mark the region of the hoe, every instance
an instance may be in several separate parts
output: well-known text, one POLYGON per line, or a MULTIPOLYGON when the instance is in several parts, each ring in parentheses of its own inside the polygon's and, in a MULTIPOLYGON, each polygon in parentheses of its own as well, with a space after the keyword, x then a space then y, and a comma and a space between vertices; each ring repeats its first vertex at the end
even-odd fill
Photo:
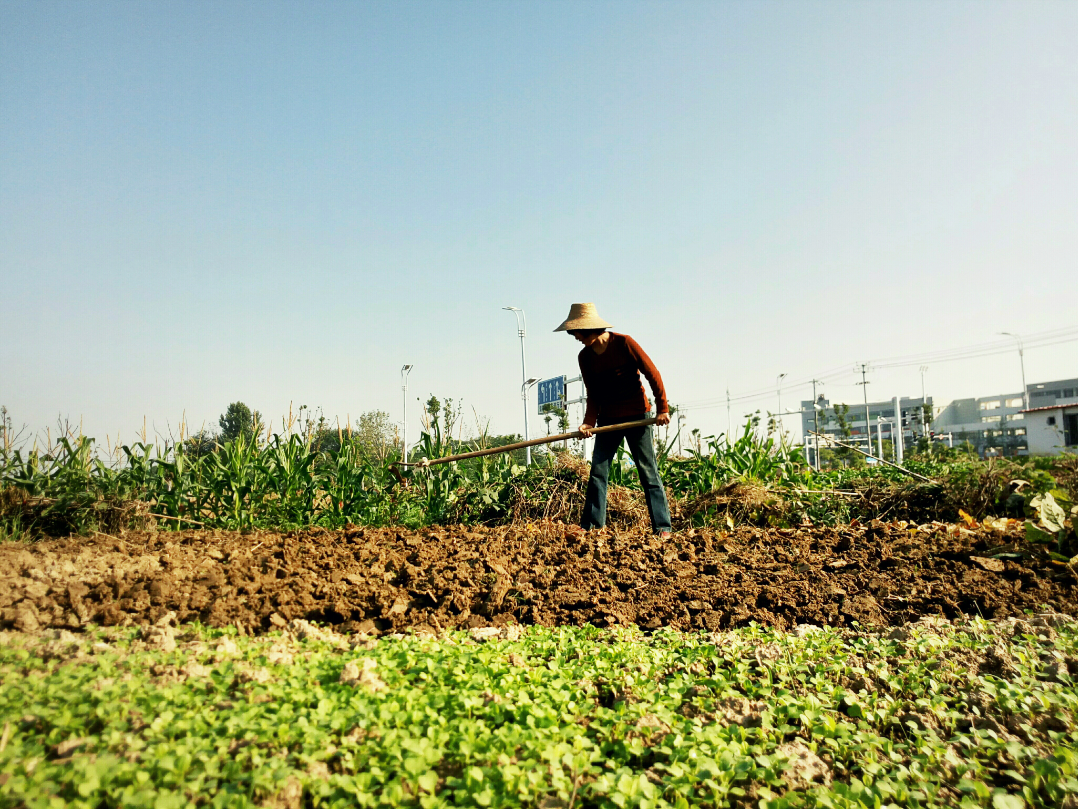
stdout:
MULTIPOLYGON (((403 484, 403 479, 395 467, 399 466, 412 467, 425 467, 467 459, 503 453, 534 446, 572 439, 584 438, 579 431, 568 433, 528 440, 494 448, 485 449, 432 459, 425 459, 411 463, 395 462, 391 467, 399 479, 403 484)), ((640 420, 599 427, 592 430, 592 434, 620 431, 655 424, 657 420, 653 418, 640 420)))

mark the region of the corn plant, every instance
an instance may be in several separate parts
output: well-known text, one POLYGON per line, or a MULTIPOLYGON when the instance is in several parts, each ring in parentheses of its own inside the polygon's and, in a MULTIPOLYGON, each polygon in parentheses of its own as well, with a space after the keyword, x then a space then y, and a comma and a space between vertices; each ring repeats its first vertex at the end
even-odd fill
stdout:
POLYGON ((728 482, 735 480, 765 484, 787 484, 809 480, 811 476, 800 448, 792 448, 785 442, 776 442, 773 437, 759 438, 755 432, 752 423, 748 422, 739 438, 731 444, 722 436, 708 436, 706 450, 689 449, 689 458, 667 461, 664 481, 678 494, 684 496, 697 496, 716 491, 728 482))

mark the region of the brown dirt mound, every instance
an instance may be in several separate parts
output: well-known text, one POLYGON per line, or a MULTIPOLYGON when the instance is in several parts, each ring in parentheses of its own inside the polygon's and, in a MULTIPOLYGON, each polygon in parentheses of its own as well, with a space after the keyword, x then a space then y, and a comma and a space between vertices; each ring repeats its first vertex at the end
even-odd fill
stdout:
POLYGON ((645 627, 724 629, 754 621, 784 629, 799 624, 894 626, 926 615, 1003 617, 1043 608, 1078 616, 1078 581, 1072 568, 1038 557, 1001 561, 984 558, 991 548, 1025 549, 1016 528, 1010 536, 935 523, 921 527, 875 521, 867 526, 767 530, 748 527, 728 532, 690 530, 664 542, 641 532, 598 531, 580 534, 560 523, 473 529, 466 528, 313 530, 288 534, 205 531, 137 533, 119 539, 103 535, 0 546, 0 614, 3 626, 22 630, 194 620, 217 626, 233 624, 258 633, 301 617, 370 633, 508 624, 635 624, 645 627))
MULTIPOLYGON (((590 463, 567 452, 556 455, 553 473, 536 480, 514 483, 509 506, 509 523, 520 524, 531 522, 577 522, 583 508, 590 472, 590 463)), ((644 530, 651 524, 641 490, 610 483, 607 494, 607 526, 614 530, 623 531, 637 529, 644 530)), ((682 516, 678 509, 680 502, 667 491, 673 517, 677 522, 682 516)), ((452 522, 465 522, 468 515, 466 505, 462 500, 460 512, 452 522)))

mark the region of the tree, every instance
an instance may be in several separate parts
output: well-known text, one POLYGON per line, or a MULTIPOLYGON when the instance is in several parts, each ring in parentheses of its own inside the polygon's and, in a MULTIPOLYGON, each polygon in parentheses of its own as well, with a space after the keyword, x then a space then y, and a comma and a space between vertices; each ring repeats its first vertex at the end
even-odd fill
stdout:
POLYGON ((202 429, 185 439, 182 445, 184 453, 189 456, 195 458, 201 458, 214 452, 217 446, 217 441, 210 430, 202 429))
POLYGON ((257 411, 251 411, 249 407, 241 402, 235 402, 229 405, 225 413, 220 416, 219 425, 221 430, 220 439, 222 443, 231 442, 242 436, 250 443, 261 430, 262 426, 261 414, 257 411))
POLYGON ((356 430, 353 436, 360 446, 363 454, 380 462, 384 462, 399 443, 398 431, 392 422, 388 413, 380 410, 373 410, 362 414, 356 423, 356 430))
POLYGON ((454 430, 458 429, 461 416, 461 406, 455 403, 453 398, 446 398, 443 402, 432 394, 424 405, 423 418, 425 431, 437 441, 451 442, 454 430))
MULTIPOLYGON (((845 404, 836 404, 833 409, 834 414, 833 419, 836 423, 843 443, 850 444, 852 432, 848 422, 849 406, 845 404)), ((848 447, 839 446, 834 449, 834 455, 846 466, 856 464, 863 456, 848 447)))

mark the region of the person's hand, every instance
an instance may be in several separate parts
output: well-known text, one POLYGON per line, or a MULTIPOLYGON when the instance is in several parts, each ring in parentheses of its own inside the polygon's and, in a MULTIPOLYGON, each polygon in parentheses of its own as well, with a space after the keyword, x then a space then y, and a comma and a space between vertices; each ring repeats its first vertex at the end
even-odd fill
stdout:
POLYGON ((656 418, 656 424, 660 426, 664 426, 670 424, 670 418, 669 413, 661 413, 656 418))
POLYGON ((579 431, 584 438, 590 438, 592 434, 594 429, 593 425, 581 424, 579 428, 579 431))

